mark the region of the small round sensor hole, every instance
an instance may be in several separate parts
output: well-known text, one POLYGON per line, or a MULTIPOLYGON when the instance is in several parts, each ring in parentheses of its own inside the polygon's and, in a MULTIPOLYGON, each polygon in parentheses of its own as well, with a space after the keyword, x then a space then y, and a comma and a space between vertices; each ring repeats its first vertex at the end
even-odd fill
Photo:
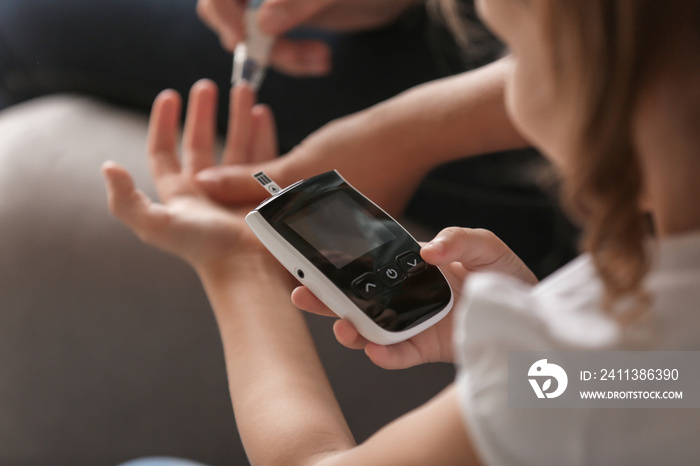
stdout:
POLYGON ((303 271, 301 270, 297 270, 297 275, 300 279, 304 279, 305 277, 305 275, 303 271))

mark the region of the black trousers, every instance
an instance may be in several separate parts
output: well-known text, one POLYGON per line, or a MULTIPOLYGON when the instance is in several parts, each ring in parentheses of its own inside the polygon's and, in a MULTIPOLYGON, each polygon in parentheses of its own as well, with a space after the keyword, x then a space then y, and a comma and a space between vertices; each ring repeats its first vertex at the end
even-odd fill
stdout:
MULTIPOLYGON (((196 0, 16 0, 1 0, 0 9, 0 102, 9 105, 42 95, 58 92, 86 93, 135 108, 148 110, 158 91, 173 87, 185 96, 195 80, 206 77, 214 80, 223 91, 229 89, 232 57, 220 47, 217 37, 201 23, 195 12, 196 0)), ((417 84, 449 74, 436 63, 425 35, 426 14, 417 8, 385 29, 355 34, 341 34, 295 31, 296 36, 319 36, 330 44, 333 50, 333 72, 327 77, 298 79, 270 72, 260 92, 259 101, 271 104, 279 123, 280 140, 283 152, 291 148, 311 132, 330 120, 361 110, 417 84)), ((227 92, 221 92, 221 127, 225 128, 227 92)))

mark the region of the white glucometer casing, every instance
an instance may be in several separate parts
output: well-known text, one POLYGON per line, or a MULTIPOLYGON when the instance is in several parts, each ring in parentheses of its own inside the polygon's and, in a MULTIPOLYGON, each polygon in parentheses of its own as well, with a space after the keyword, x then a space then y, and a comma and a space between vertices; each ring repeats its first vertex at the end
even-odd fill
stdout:
POLYGON ((365 338, 378 344, 389 345, 408 339, 438 322, 451 310, 454 296, 442 272, 436 267, 425 263, 420 256, 420 246, 406 230, 380 208, 345 181, 335 170, 296 183, 282 190, 261 172, 255 176, 273 195, 246 216, 246 222, 262 243, 284 267, 292 273, 326 305, 339 316, 350 321, 365 338))

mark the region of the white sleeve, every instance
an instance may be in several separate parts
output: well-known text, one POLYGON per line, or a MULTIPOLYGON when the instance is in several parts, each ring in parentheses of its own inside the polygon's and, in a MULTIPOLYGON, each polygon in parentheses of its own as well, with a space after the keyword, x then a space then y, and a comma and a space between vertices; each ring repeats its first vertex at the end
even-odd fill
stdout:
POLYGON ((667 287, 655 290, 655 319, 644 320, 634 333, 649 335, 648 340, 628 339, 630 332, 620 332, 615 319, 601 309, 602 286, 588 257, 583 255, 533 288, 513 278, 495 274, 474 274, 467 281, 455 321, 455 353, 459 366, 457 385, 465 425, 484 464, 503 465, 617 465, 698 464, 700 444, 697 440, 700 418, 693 409, 654 409, 510 408, 508 396, 508 353, 514 351, 543 351, 616 349, 624 350, 697 348, 697 333, 694 327, 698 285, 680 281, 675 275, 672 293, 667 287), (665 328, 669 335, 667 343, 661 348, 652 328, 665 328), (696 293, 680 302, 679 283, 696 293))
POLYGON ((579 432, 587 410, 537 409, 510 408, 508 402, 508 351, 546 351, 555 349, 546 325, 534 310, 539 305, 531 287, 515 279, 495 274, 479 274, 471 276, 465 287, 465 293, 456 324, 455 343, 459 369, 457 381, 464 421, 484 464, 504 465, 573 465, 585 463, 586 454, 579 432))

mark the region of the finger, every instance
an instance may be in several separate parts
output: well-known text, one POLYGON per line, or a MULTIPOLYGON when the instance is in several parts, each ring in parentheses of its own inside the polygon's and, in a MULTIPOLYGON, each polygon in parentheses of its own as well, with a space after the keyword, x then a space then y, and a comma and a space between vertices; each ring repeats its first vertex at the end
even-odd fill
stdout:
POLYGON ((154 103, 149 124, 148 135, 148 162, 158 194, 161 199, 166 200, 174 194, 176 190, 172 180, 178 177, 181 172, 181 167, 178 158, 178 150, 180 126, 181 100, 178 93, 169 89, 159 94, 154 103))
POLYGON ((446 277, 448 281, 454 290, 459 290, 466 279, 470 272, 459 262, 453 262, 442 267, 447 267, 451 274, 446 277))
POLYGON ((324 9, 335 0, 266 0, 260 8, 257 17, 260 28, 266 33, 277 36, 283 34, 305 22, 324 9))
POLYGON ((429 243, 421 249, 421 256, 429 263, 436 265, 444 265, 454 262, 459 262, 467 271, 486 270, 496 271, 515 276, 529 283, 536 283, 537 279, 522 261, 494 234, 488 230, 451 227, 442 231, 429 243))
POLYGON ((218 91, 215 83, 209 80, 200 80, 192 86, 188 103, 187 113, 183 138, 183 166, 185 173, 194 174, 204 169, 214 165, 214 150, 216 134, 216 110, 218 98, 218 91))
POLYGON ((253 177, 254 174, 262 170, 274 179, 274 175, 264 168, 268 165, 230 165, 216 167, 202 171, 195 178, 201 188, 212 198, 223 203, 258 203, 270 195, 253 177))
MULTIPOLYGON (((303 310, 314 314, 332 317, 337 317, 337 315, 318 299, 306 286, 301 286, 292 291, 292 301, 294 305, 303 310)), ((360 349, 364 348, 368 341, 358 333, 353 325, 349 321, 342 319, 338 319, 334 324, 333 329, 337 340, 343 345, 351 349, 360 349)))
POLYGON ((162 178, 172 174, 177 174, 181 170, 177 155, 179 136, 179 132, 181 105, 181 100, 177 92, 170 90, 165 90, 156 97, 150 117, 148 133, 148 141, 149 165, 156 184, 162 178))
POLYGON ((249 161, 252 163, 261 163, 270 160, 275 159, 279 154, 275 120, 269 105, 259 104, 254 106, 251 112, 252 124, 251 144, 249 161))
POLYGON ((350 349, 364 349, 368 343, 368 340, 359 334, 355 327, 348 321, 343 319, 339 319, 334 323, 333 328, 334 334, 339 343, 350 349))
POLYGON ((270 60, 276 69, 286 74, 293 76, 320 76, 328 74, 331 69, 331 50, 329 46, 323 42, 311 40, 292 40, 280 38, 275 43, 271 51, 270 60))
POLYGON ((211 168, 198 173, 195 178, 199 185, 211 198, 224 203, 258 203, 270 195, 255 179, 252 175, 262 170, 282 187, 297 181, 300 177, 294 166, 294 159, 283 156, 267 162, 243 165, 225 165, 211 168))
POLYGON ((114 162, 108 161, 103 164, 102 171, 106 183, 109 206, 112 213, 120 219, 128 212, 136 208, 143 203, 143 199, 137 194, 133 180, 128 172, 122 167, 114 162))
POLYGON ((143 240, 147 243, 152 231, 159 230, 158 225, 167 220, 167 213, 162 205, 154 204, 143 192, 136 190, 132 177, 125 169, 113 162, 106 162, 102 168, 103 175, 106 181, 110 211, 119 219, 127 225, 143 240))
POLYGON ((457 261, 469 269, 477 269, 496 261, 509 250, 494 234, 486 230, 452 227, 443 230, 431 241, 421 249, 421 254, 425 260, 435 265, 442 265, 457 261))
POLYGON ((322 302, 305 286, 299 286, 293 290, 291 297, 293 305, 303 310, 314 314, 333 317, 337 317, 338 316, 322 302))
POLYGON ((385 369, 393 370, 409 368, 423 363, 423 357, 418 347, 410 340, 396 344, 387 346, 377 344, 369 341, 360 335, 352 324, 346 320, 340 319, 334 323, 333 329, 337 340, 344 346, 350 349, 364 349, 365 353, 374 364, 385 369))
POLYGON ((391 370, 404 369, 424 363, 420 351, 410 340, 393 345, 385 346, 369 342, 365 347, 365 353, 374 364, 385 369, 391 370))
POLYGON ((255 92, 251 87, 244 83, 238 83, 231 91, 230 97, 229 118, 227 137, 222 158, 222 164, 227 165, 234 165, 248 162, 251 143, 252 121, 251 112, 256 100, 255 92))
POLYGON ((196 8, 197 13, 203 22, 218 34, 220 40, 223 47, 232 52, 237 44, 243 39, 243 18, 244 6, 237 0, 198 0, 196 8))

